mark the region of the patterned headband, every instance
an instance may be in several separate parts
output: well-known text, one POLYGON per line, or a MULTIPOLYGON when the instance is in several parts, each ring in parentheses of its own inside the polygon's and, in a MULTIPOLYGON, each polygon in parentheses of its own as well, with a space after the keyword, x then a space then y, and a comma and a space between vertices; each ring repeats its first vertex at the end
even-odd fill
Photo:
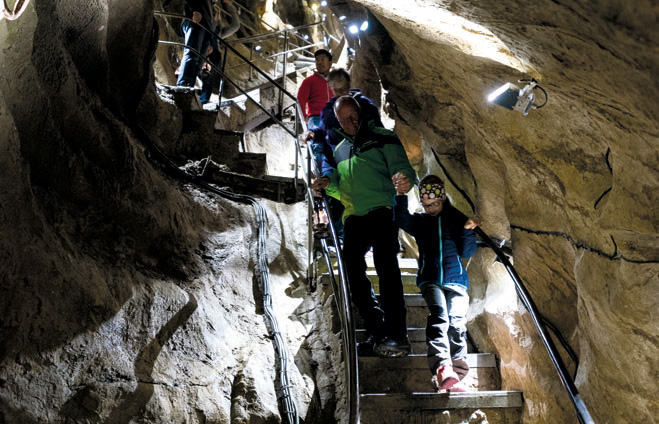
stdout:
POLYGON ((432 184, 428 183, 420 187, 420 200, 427 199, 434 199, 439 198, 443 199, 445 195, 445 190, 443 184, 434 183, 432 184))

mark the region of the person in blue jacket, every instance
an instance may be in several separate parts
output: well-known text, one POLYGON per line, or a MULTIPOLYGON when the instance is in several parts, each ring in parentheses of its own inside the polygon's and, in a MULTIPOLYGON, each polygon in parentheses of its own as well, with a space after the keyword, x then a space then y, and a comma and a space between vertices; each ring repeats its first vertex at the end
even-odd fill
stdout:
MULTIPOLYGON (((323 152, 320 173, 321 177, 329 175, 337 165, 333 156, 333 152, 337 145, 344 139, 339 122, 334 112, 334 104, 339 97, 350 95, 356 100, 360 107, 362 120, 366 122, 372 121, 376 127, 383 127, 378 108, 373 101, 361 94, 361 90, 354 88, 350 88, 350 74, 342 67, 329 72, 327 82, 334 95, 325 105, 320 113, 322 125, 306 133, 305 141, 313 140, 323 146, 323 152)), ((328 206, 339 240, 343 241, 343 225, 342 216, 344 208, 339 200, 330 196, 328 200, 328 206)))
POLYGON ((469 368, 467 364, 466 318, 469 302, 468 290, 469 280, 460 258, 470 258, 476 252, 476 240, 473 228, 480 224, 477 220, 468 218, 452 206, 446 196, 443 181, 435 175, 429 175, 423 178, 419 184, 420 201, 425 212, 410 214, 408 210, 408 199, 405 194, 409 191, 410 183, 403 174, 392 177, 397 193, 394 202, 394 220, 397 225, 415 238, 419 249, 417 284, 429 308, 426 330, 426 339, 428 347, 428 364, 433 377, 432 381, 439 390, 466 391, 458 383, 467 375, 469 368))

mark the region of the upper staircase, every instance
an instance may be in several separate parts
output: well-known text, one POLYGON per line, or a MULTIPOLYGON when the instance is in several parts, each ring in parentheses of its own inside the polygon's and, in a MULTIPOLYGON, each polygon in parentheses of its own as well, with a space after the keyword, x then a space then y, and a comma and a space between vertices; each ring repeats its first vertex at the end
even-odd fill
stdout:
MULTIPOLYGON (((432 376, 427 363, 427 349, 425 341, 425 329, 428 312, 425 302, 416 286, 416 260, 399 258, 399 264, 402 272, 406 303, 408 332, 412 346, 412 354, 403 358, 358 357, 360 423, 365 424, 520 424, 523 399, 521 391, 501 391, 501 379, 496 356, 490 353, 479 353, 470 345, 467 361, 471 369, 462 384, 472 391, 462 393, 454 392, 439 392, 431 382, 432 376)), ((363 341, 366 336, 363 322, 354 310, 357 342, 363 341)), ((374 291, 378 293, 379 285, 371 257, 367 261, 368 268, 367 273, 374 286, 374 291)), ((325 273, 319 282, 322 289, 330 289, 329 274, 325 273)))
MULTIPOLYGON (((215 124, 219 113, 202 109, 194 90, 173 86, 157 85, 158 96, 169 106, 162 106, 163 112, 170 115, 169 121, 180 120, 181 132, 176 140, 166 140, 167 134, 162 135, 165 141, 159 148, 178 166, 184 169, 189 173, 221 187, 230 187, 240 193, 247 193, 279 202, 290 203, 303 199, 305 195, 305 187, 302 181, 286 177, 268 175, 266 154, 244 151, 244 132, 218 129, 215 124)), ((170 126, 178 125, 174 122, 170 126)), ((171 133, 178 134, 178 130, 171 133)))
MULTIPOLYGON (((267 82, 248 88, 248 93, 252 100, 243 95, 222 101, 217 109, 217 115, 214 128, 237 132, 248 132, 258 127, 270 119, 272 114, 281 118, 287 118, 289 123, 293 114, 291 110, 297 104, 290 98, 286 96, 280 96, 279 91, 272 83, 267 82), (255 102, 259 102, 260 108, 255 102)), ((281 77, 274 80, 291 92, 296 93, 301 83, 311 72, 310 68, 301 68, 289 73, 286 77, 281 77)), ((294 124, 290 123, 291 129, 294 124)))
MULTIPOLYGON (((240 191, 278 201, 289 202, 303 200, 306 188, 300 174, 306 161, 306 152, 299 147, 298 136, 304 130, 295 96, 301 83, 312 71, 314 64, 312 49, 323 47, 331 49, 330 42, 341 47, 345 44, 326 32, 324 20, 295 27, 287 26, 283 29, 276 30, 239 2, 234 2, 242 14, 240 36, 217 40, 222 51, 220 64, 209 63, 215 82, 219 84, 219 93, 211 96, 209 104, 201 105, 196 90, 168 85, 158 85, 158 95, 183 112, 183 132, 178 140, 169 140, 159 147, 170 157, 179 159, 177 165, 200 177, 222 186, 230 186, 240 191), (290 168, 291 172, 269 175, 265 154, 256 152, 249 153, 244 134, 262 128, 268 120, 279 125, 283 131, 282 136, 292 148, 292 163, 269 168, 290 168), (309 31, 321 32, 323 41, 315 43, 309 40, 309 31), (268 28, 267 33, 260 32, 262 28, 268 28)), ((172 29, 176 26, 168 21, 188 19, 179 14, 164 10, 155 12, 162 29, 158 52, 159 68, 166 70, 170 68, 169 55, 186 47, 172 29)), ((204 59, 203 53, 189 48, 192 54, 204 59)), ((170 84, 176 79, 168 72, 164 72, 170 84)), ((220 9, 222 19, 226 18, 228 11, 220 9)))

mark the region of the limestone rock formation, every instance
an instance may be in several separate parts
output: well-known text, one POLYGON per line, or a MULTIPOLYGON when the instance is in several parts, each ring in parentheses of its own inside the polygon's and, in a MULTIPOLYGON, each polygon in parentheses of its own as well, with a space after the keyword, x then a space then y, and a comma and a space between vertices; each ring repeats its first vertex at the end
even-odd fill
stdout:
MULTIPOLYGON (((185 115, 157 97, 151 66, 156 37, 151 5, 132 2, 32 1, 17 20, 1 20, 0 161, 0 294, 0 423, 60 422, 216 422, 282 422, 280 364, 264 309, 264 288, 256 264, 258 226, 251 206, 215 195, 187 180, 175 179, 149 146, 169 147, 187 137, 185 115)), ((274 308, 283 339, 288 342, 291 388, 301 418, 309 412, 334 416, 333 391, 317 404, 313 397, 315 385, 310 364, 316 354, 305 339, 317 321, 298 318, 297 308, 308 300, 306 277, 307 259, 306 205, 285 205, 263 200, 268 217, 266 247, 274 308)), ((214 141, 212 130, 198 134, 201 143, 214 141)), ((299 316, 314 312, 309 305, 299 316)), ((328 345, 315 343, 326 353, 328 345)))
MULTIPOLYGON (((659 411, 654 393, 657 389, 657 307, 659 303, 659 216, 656 212, 659 193, 657 73, 659 69, 657 7, 653 2, 474 2, 420 1, 405 2, 360 0, 349 5, 354 11, 363 6, 370 12, 369 30, 351 41, 360 46, 354 70, 361 77, 357 82, 373 99, 380 96, 377 80, 386 92, 386 107, 399 126, 417 133, 409 139, 421 138, 424 156, 420 171, 438 173, 450 181, 449 191, 460 210, 483 218, 485 231, 499 238, 512 239, 514 263, 543 315, 558 328, 579 356, 576 383, 596 422, 651 422, 659 411), (548 105, 524 115, 488 103, 485 96, 501 84, 534 77, 548 93, 548 105)), ((472 289, 473 315, 469 330, 479 348, 500 353, 504 386, 525 391, 525 423, 575 422, 573 411, 526 312, 515 300, 507 275, 491 263, 491 256, 482 251, 473 263, 481 269, 472 289)), ((537 91, 537 104, 545 99, 537 91)), ((563 352, 571 370, 574 366, 563 352)))
MULTIPOLYGON (((178 141, 184 126, 177 113, 156 99, 152 60, 158 28, 154 27, 153 2, 33 0, 15 20, 0 19, 0 338, 0 422, 156 422, 273 423, 282 421, 275 350, 268 332, 254 260, 257 232, 251 207, 216 196, 168 175, 148 151, 149 140, 161 147, 178 141)), ((446 177, 453 202, 467 214, 481 216, 490 235, 511 240, 514 262, 543 315, 558 328, 579 356, 576 384, 597 423, 652 422, 658 414, 659 260, 657 85, 659 71, 657 8, 655 1, 525 1, 362 0, 329 3, 336 13, 369 19, 369 32, 348 38, 356 53, 351 63, 354 82, 387 110, 420 173, 434 172, 446 177), (524 116, 485 102, 486 94, 501 84, 531 77, 538 80, 549 96, 547 105, 524 116)), ((341 422, 346 416, 341 362, 332 298, 325 292, 307 293, 305 207, 264 201, 269 218, 267 247, 275 308, 294 362, 292 377, 299 413, 309 423, 341 422)), ((469 331, 477 349, 499 354, 504 387, 525 391, 524 423, 576 422, 570 403, 507 276, 488 250, 481 249, 470 264, 472 304, 469 331)), ((303 2, 251 2, 260 11, 307 20, 303 2)), ((561 350, 570 370, 576 368, 561 350)), ((252 145, 265 144, 255 135, 252 145)))

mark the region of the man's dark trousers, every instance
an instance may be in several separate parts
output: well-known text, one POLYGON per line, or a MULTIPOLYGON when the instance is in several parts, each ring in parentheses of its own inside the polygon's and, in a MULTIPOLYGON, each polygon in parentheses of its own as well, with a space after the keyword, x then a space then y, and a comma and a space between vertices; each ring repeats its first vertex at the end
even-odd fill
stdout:
POLYGON ((398 228, 394 222, 392 209, 382 207, 362 216, 350 216, 345 220, 343 253, 352 299, 365 323, 368 332, 378 340, 385 336, 398 341, 407 335, 406 320, 406 310, 401 276, 397 256, 399 249, 398 228), (380 296, 380 305, 379 307, 370 281, 366 275, 366 267, 365 255, 372 246, 374 263, 379 278, 380 296))

